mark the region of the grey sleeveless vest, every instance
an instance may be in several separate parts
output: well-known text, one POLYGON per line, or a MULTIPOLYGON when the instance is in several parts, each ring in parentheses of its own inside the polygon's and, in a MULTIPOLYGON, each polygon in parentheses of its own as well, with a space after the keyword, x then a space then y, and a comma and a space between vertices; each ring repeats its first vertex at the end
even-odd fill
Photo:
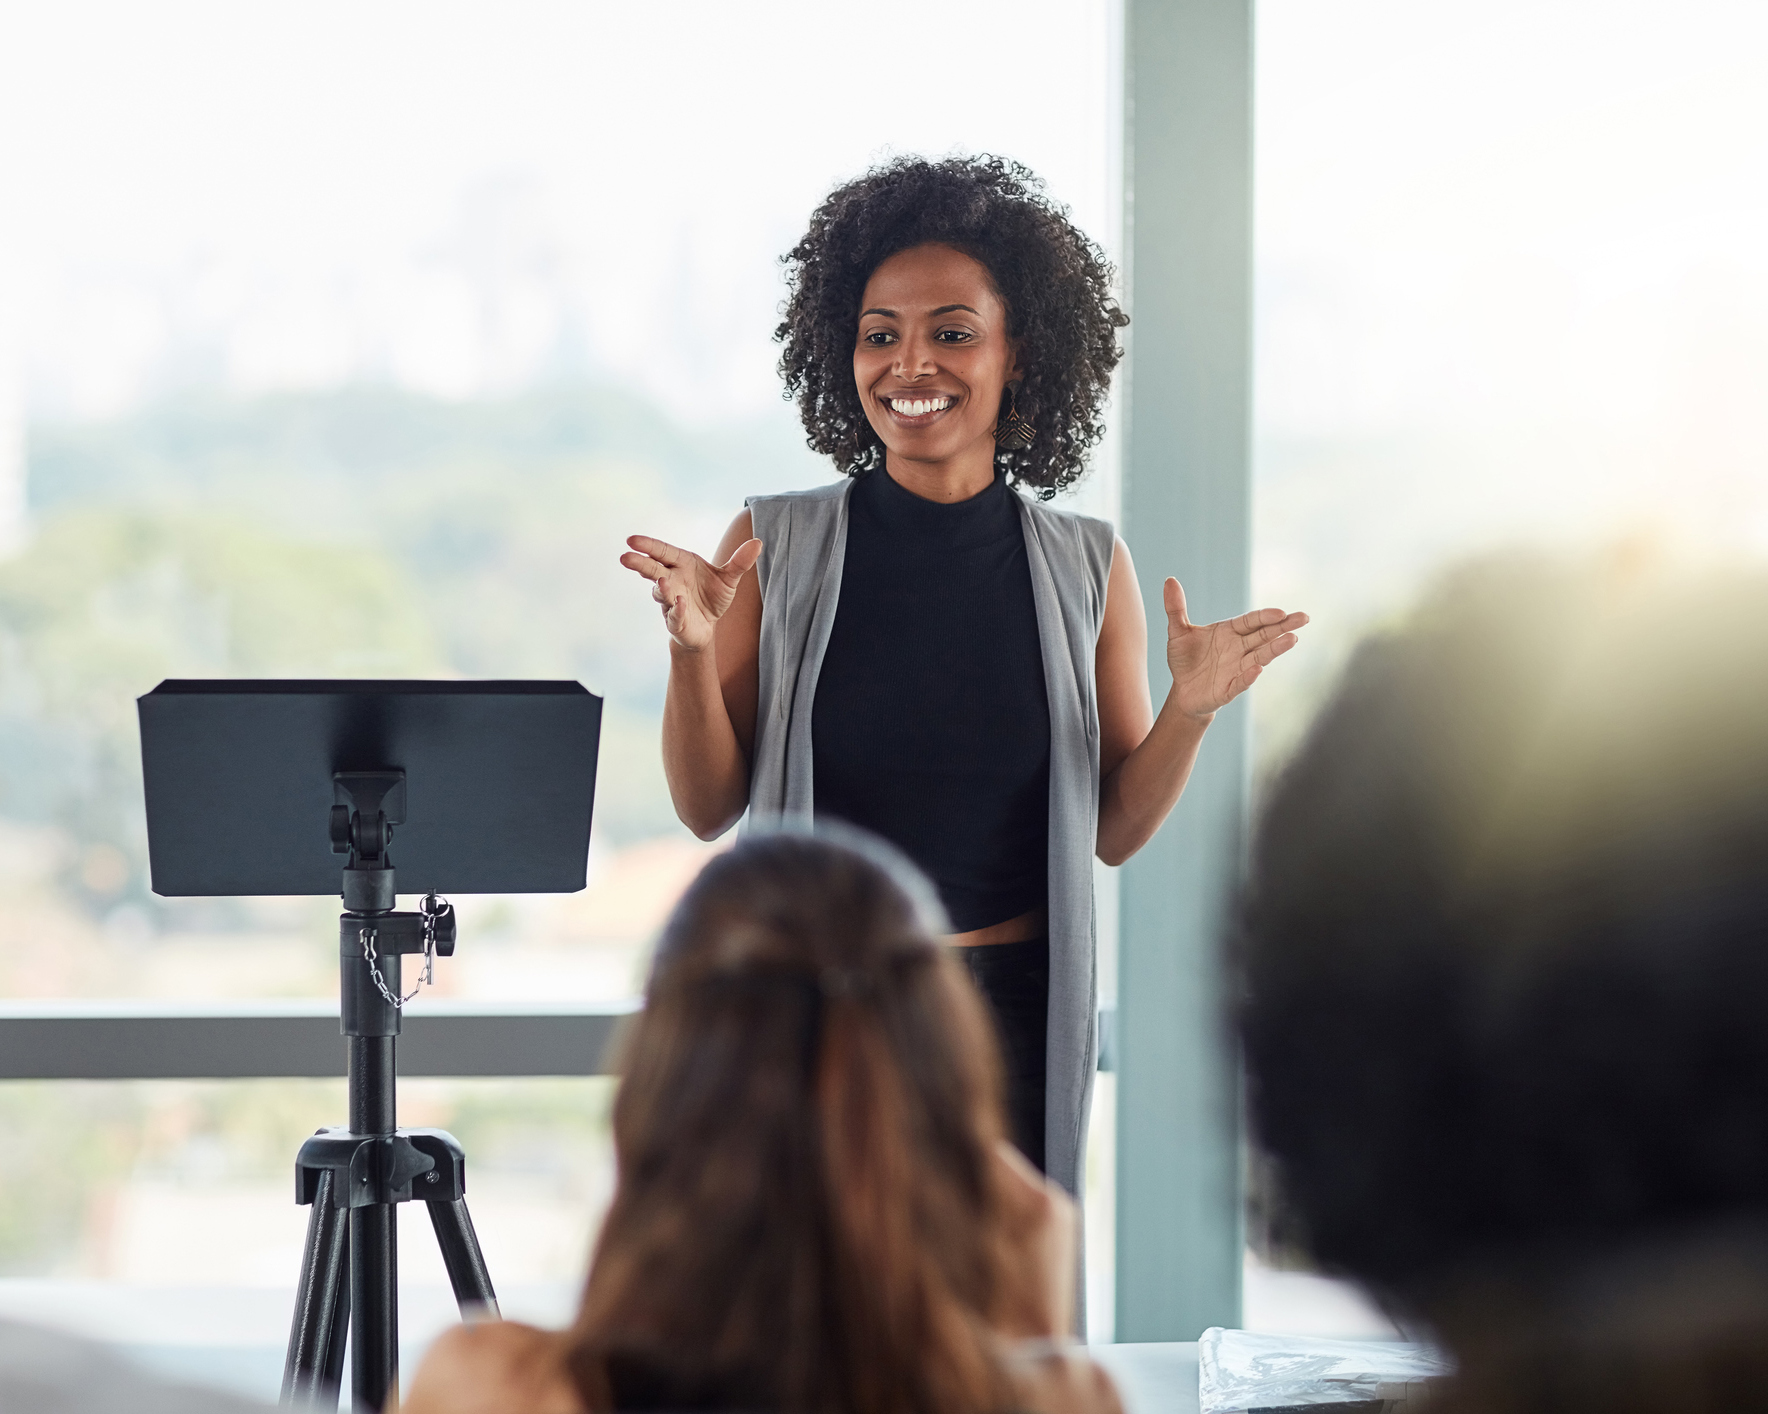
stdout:
MULTIPOLYGON (((1097 1043, 1093 872, 1099 793, 1099 736, 1094 662, 1115 538, 1110 523, 1061 511, 1019 496, 1048 696, 1050 727, 1049 929, 1050 981, 1047 1046, 1046 1169, 1071 1193, 1079 1196, 1097 1043)), ((759 690, 748 821, 808 820, 813 813, 812 713, 818 677, 834 623, 844 564, 850 479, 804 492, 750 498, 753 534, 765 544, 757 569, 763 607, 759 647, 759 690)))

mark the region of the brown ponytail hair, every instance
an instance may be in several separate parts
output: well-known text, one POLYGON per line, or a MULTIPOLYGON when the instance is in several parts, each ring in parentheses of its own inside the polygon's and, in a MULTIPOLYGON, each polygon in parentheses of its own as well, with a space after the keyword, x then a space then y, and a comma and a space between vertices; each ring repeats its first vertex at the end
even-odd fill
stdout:
POLYGON ((850 838, 781 833, 747 839, 706 867, 674 912, 660 944, 644 1008, 628 1035, 613 1122, 619 1179, 568 1345, 570 1373, 589 1408, 737 1409, 885 1414, 954 1414, 1005 1408, 1012 1396, 992 1347, 987 1324, 1003 1300, 1002 1206, 993 1152, 1003 1133, 1000 1069, 986 1016, 966 976, 935 939, 945 924, 923 881, 882 847, 850 838))

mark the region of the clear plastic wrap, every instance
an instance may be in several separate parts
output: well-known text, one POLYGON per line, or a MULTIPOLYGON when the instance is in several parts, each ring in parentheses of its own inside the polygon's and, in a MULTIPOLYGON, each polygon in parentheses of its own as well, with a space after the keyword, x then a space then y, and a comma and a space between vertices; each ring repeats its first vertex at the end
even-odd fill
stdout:
POLYGON ((1252 1411, 1281 1411, 1332 1405, 1355 1405, 1388 1411, 1420 1408, 1427 1396, 1430 1381, 1451 1372, 1451 1361, 1431 1347, 1411 1343, 1321 1339, 1214 1328, 1205 1331, 1199 1343, 1199 1400, 1201 1414, 1248 1414, 1252 1411))

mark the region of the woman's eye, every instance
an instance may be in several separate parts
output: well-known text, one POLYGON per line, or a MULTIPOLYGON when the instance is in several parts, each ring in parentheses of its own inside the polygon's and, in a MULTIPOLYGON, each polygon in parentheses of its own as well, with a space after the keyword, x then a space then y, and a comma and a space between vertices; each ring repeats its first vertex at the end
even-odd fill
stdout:
POLYGON ((874 330, 862 336, 862 342, 874 346, 884 346, 891 342, 892 336, 887 330, 874 330))
POLYGON ((935 336, 938 341, 949 343, 959 343, 968 342, 974 337, 969 331, 960 329, 948 329, 939 331, 935 336))

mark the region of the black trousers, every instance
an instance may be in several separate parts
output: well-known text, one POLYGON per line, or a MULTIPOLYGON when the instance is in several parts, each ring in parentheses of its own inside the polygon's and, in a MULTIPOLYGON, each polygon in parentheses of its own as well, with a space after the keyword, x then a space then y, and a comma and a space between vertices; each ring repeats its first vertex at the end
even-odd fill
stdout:
POLYGON ((983 945, 957 949, 993 1015, 1001 1044, 1006 1080, 1008 1116, 1014 1142, 1041 1172, 1045 1166, 1045 1110, 1049 973, 1049 954, 1047 937, 1018 942, 983 945))

